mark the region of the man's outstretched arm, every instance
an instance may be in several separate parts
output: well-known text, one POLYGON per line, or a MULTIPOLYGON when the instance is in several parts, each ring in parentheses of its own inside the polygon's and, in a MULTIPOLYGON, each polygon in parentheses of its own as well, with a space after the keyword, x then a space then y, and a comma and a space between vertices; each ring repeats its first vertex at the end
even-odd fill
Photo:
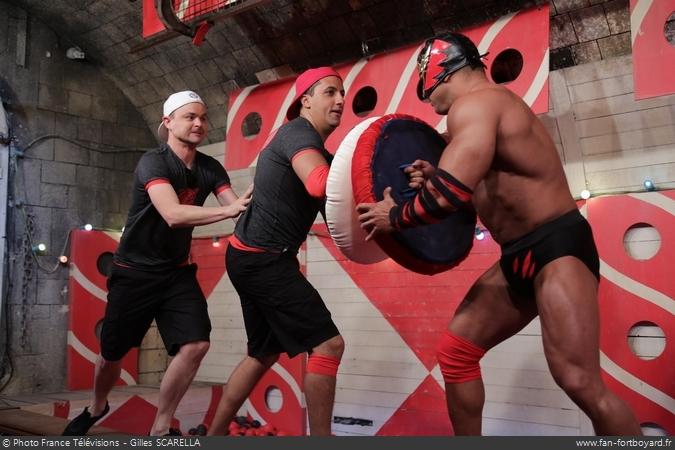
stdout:
POLYGON ((153 204, 163 218, 171 228, 177 228, 210 224, 231 217, 236 217, 243 212, 250 201, 250 196, 243 196, 232 203, 225 206, 207 207, 181 204, 175 191, 169 183, 156 183, 148 188, 148 193, 153 204))

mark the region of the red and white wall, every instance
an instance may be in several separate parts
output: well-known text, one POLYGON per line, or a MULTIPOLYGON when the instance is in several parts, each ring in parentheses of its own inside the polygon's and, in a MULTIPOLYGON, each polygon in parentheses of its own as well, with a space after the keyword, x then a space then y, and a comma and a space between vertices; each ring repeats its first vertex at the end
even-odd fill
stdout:
MULTIPOLYGON (((415 274, 388 260, 372 265, 360 265, 347 260, 333 244, 323 225, 316 225, 301 258, 306 260, 307 276, 322 295, 346 341, 346 349, 339 372, 334 416, 372 421, 371 426, 334 424, 334 433, 350 435, 440 435, 453 433, 446 412, 441 377, 435 360, 434 345, 472 282, 499 258, 499 248, 489 237, 476 243, 469 257, 455 269, 432 277, 415 274)), ((579 206, 592 224, 601 256, 601 363, 605 380, 635 411, 641 423, 671 432, 675 427, 675 368, 672 364, 675 348, 666 339, 675 332, 675 288, 668 274, 667 258, 675 251, 675 195, 673 191, 592 198, 579 206), (616 211, 628 212, 617 218, 616 211)), ((483 433, 490 435, 573 435, 593 433, 588 420, 554 383, 544 358, 539 323, 537 319, 517 335, 491 350, 481 362, 486 388, 483 433)), ((237 295, 225 275, 219 282, 208 301, 214 325, 212 347, 197 376, 203 381, 224 381, 245 353, 245 336, 237 295)), ((288 392, 287 382, 279 379, 275 382, 288 392)))
MULTIPOLYGON (((629 56, 543 74, 548 49, 544 47, 522 47, 520 37, 536 35, 540 11, 533 10, 526 22, 520 14, 503 18, 474 30, 465 30, 495 57, 513 44, 524 56, 523 73, 508 86, 525 98, 545 124, 558 149, 573 196, 588 188, 594 197, 581 207, 594 227, 603 259, 600 304, 602 315, 602 363, 605 379, 633 408, 650 432, 675 432, 675 393, 672 346, 667 339, 673 332, 673 284, 663 272, 663 259, 675 251, 670 233, 675 209, 671 188, 675 188, 675 98, 669 95, 640 101, 632 80, 633 62, 629 56), (631 195, 622 193, 643 190, 642 182, 649 177, 663 192, 631 195), (641 261, 628 256, 623 243, 639 256, 658 246, 658 254, 641 261), (602 231, 608 220, 612 228, 602 231), (652 226, 632 227, 641 222, 652 226)), ((499 257, 498 248, 489 238, 476 244, 469 259, 452 271, 429 278, 406 271, 389 261, 367 267, 347 261, 332 244, 324 226, 318 222, 300 257, 307 264, 307 275, 327 303, 348 344, 338 376, 335 416, 372 420, 372 425, 334 424, 335 433, 349 435, 452 434, 445 408, 441 378, 432 353, 435 342, 470 284, 499 257)), ((481 362, 487 390, 483 421, 485 435, 573 435, 593 433, 590 422, 554 383, 544 358, 539 323, 536 319, 521 332, 489 352, 481 362)), ((396 111, 414 114, 442 130, 442 121, 414 96, 416 46, 338 67, 348 91, 343 123, 326 144, 333 151, 353 126, 368 117, 396 111), (379 97, 373 111, 358 116, 351 110, 354 96, 364 86, 374 87, 379 97)), ((230 174, 241 175, 242 186, 253 177, 257 153, 283 122, 285 110, 294 93, 291 79, 247 88, 231 97, 225 165, 230 174), (242 128, 245 116, 259 113, 263 123, 259 135, 243 138, 242 128)), ((243 355, 245 335, 236 293, 226 278, 218 285, 210 302, 212 315, 225 327, 212 346, 223 350, 208 355, 198 375, 199 379, 223 382, 243 355)))
MULTIPOLYGON (((675 184, 675 96, 667 95, 641 100, 640 85, 633 75, 641 63, 629 56, 548 73, 548 12, 546 7, 504 17, 471 30, 465 30, 492 59, 508 48, 517 48, 524 57, 523 72, 509 87, 526 99, 543 121, 556 144, 573 194, 589 188, 594 197, 579 206, 592 224, 602 259, 600 301, 602 318, 601 363, 607 383, 633 407, 641 421, 654 432, 675 433, 674 305, 675 289, 668 271, 668 259, 675 251, 672 232, 675 209, 675 184), (639 191, 647 177, 660 189, 656 193, 624 194, 639 191)), ((324 226, 318 222, 299 255, 310 281, 317 287, 348 343, 339 374, 334 415, 373 422, 369 425, 334 424, 336 435, 440 435, 453 433, 446 412, 440 375, 434 357, 435 342, 471 283, 499 257, 499 250, 489 236, 476 244, 469 258, 452 271, 430 277, 410 273, 389 260, 368 267, 347 261, 332 244, 324 226)), ((565 435, 592 434, 590 422, 552 381, 543 353, 539 323, 536 319, 521 332, 489 352, 481 362, 487 392, 483 433, 494 435, 565 435)), ((389 112, 402 112, 419 116, 441 130, 443 121, 415 98, 415 58, 418 47, 414 46, 337 67, 344 78, 348 94, 342 126, 330 137, 326 147, 334 151, 348 131, 364 118, 389 112), (366 85, 374 88, 379 96, 373 111, 355 115, 351 102, 358 91, 366 85)), ((241 193, 254 177, 257 154, 284 120, 285 109, 295 93, 291 79, 247 88, 231 96, 228 120, 227 150, 216 144, 202 150, 224 161, 236 190, 241 193), (244 137, 241 130, 245 118, 252 113, 259 113, 263 124, 258 135, 244 137)), ((201 381, 224 382, 245 353, 245 335, 238 298, 224 271, 223 248, 208 251, 212 236, 225 236, 233 230, 231 221, 195 229, 195 235, 205 238, 195 249, 202 261, 200 279, 207 293, 213 329, 211 348, 196 377, 201 381)), ((272 391, 268 399, 257 395, 242 409, 265 420, 304 423, 301 365, 277 366, 263 387, 272 391)))

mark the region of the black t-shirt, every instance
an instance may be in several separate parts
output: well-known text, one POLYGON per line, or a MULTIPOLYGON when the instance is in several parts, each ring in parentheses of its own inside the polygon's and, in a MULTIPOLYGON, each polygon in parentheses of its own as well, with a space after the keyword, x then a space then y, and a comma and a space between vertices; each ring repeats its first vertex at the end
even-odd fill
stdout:
POLYGON ((315 149, 321 152, 329 164, 333 157, 325 148, 320 135, 306 119, 299 117, 282 126, 268 145, 261 152, 259 156, 254 179, 253 199, 236 225, 235 235, 245 245, 273 251, 297 251, 306 238, 318 212, 322 209, 325 200, 315 198, 310 195, 292 167, 291 160, 297 152, 307 149, 315 149))
POLYGON ((183 162, 166 144, 157 149, 146 153, 141 157, 134 174, 132 200, 126 224, 114 260, 118 264, 150 271, 155 271, 173 268, 185 263, 189 256, 193 227, 170 228, 151 202, 147 189, 154 183, 170 183, 177 195, 181 204, 202 206, 210 193, 218 193, 230 187, 230 180, 223 166, 214 158, 197 151, 191 171, 183 162))

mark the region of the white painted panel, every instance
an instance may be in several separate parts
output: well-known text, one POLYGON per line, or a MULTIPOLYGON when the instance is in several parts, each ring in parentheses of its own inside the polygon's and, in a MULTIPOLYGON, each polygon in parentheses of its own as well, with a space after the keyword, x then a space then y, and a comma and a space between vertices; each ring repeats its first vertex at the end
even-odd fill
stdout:
POLYGON ((572 409, 554 408, 550 408, 509 403, 498 403, 486 401, 483 412, 483 417, 499 419, 516 420, 544 424, 568 427, 579 427, 579 419, 578 412, 572 409))
POLYGON ((619 151, 611 153, 606 153, 598 155, 586 156, 585 161, 585 168, 587 173, 595 172, 610 171, 671 163, 675 162, 675 144, 669 144, 671 145, 634 150, 619 151))
POLYGON ((349 347, 388 348, 409 348, 402 342, 399 334, 389 326, 389 329, 385 331, 361 330, 353 330, 349 329, 349 347))
POLYGON ((215 329, 211 331, 211 339, 215 341, 226 341, 245 338, 244 332, 243 334, 241 329, 215 329))
POLYGON ((594 99, 609 97, 633 92, 633 76, 631 74, 621 76, 591 81, 584 83, 569 86, 570 97, 573 104, 594 99))
POLYGON ((243 329, 244 323, 242 317, 237 317, 229 316, 231 317, 223 316, 217 316, 211 315, 211 322, 213 329, 243 329))
POLYGON ((628 131, 584 138, 580 140, 584 155, 592 155, 624 150, 642 149, 661 146, 675 143, 675 124, 664 125, 664 126, 628 131))
MULTIPOLYGON (((329 308, 335 320, 339 320, 340 318, 357 317, 381 317, 381 314, 371 305, 366 305, 363 303, 333 303, 329 308)), ((322 296, 327 304, 329 303, 328 299, 322 294, 322 296)))
POLYGON ((311 274, 311 282, 314 287, 318 290, 322 288, 347 288, 353 286, 353 281, 349 277, 342 274, 330 275, 321 275, 311 274))
POLYGON ((511 420, 488 418, 483 418, 482 431, 485 436, 574 436, 579 435, 579 428, 573 427, 566 427, 511 420))
POLYGON ((541 326, 540 321, 538 317, 536 317, 526 326, 517 334, 522 335, 532 335, 541 336, 541 326))
POLYGON ((498 403, 520 404, 534 406, 539 406, 553 408, 559 408, 573 410, 578 409, 572 401, 561 389, 544 389, 524 388, 509 386, 485 385, 486 399, 491 402, 498 403))
MULTIPOLYGON (((340 329, 343 333, 354 331, 360 331, 364 332, 373 331, 387 331, 391 330, 391 324, 384 322, 378 317, 358 317, 346 318, 342 317, 339 319, 340 329)), ((333 314, 334 318, 337 315, 333 314)))
POLYGON ((589 64, 580 65, 567 68, 562 70, 569 86, 586 83, 607 78, 613 78, 628 75, 632 75, 632 57, 629 55, 616 58, 607 59, 589 64))
POLYGON ((491 369, 482 371, 483 378, 485 384, 491 384, 503 386, 512 386, 530 388, 535 388, 556 389, 557 385, 548 371, 525 370, 496 368, 489 368, 491 369))
MULTIPOLYGON (((210 317, 229 317, 233 318, 242 317, 241 307, 239 303, 239 299, 237 298, 235 303, 223 303, 211 306, 209 304, 209 313, 210 317)), ((218 295, 212 294, 212 298, 218 295)), ((210 300, 209 303, 213 303, 210 300)))
POLYGON ((504 352, 508 352, 524 354, 543 354, 543 344, 540 336, 530 335, 515 335, 494 347, 491 351, 504 352))
POLYGON ((403 378, 395 374, 390 374, 382 376, 374 376, 346 373, 340 370, 337 380, 337 387, 345 389, 352 389, 362 391, 373 391, 395 393, 403 393, 408 394, 416 389, 420 383, 419 379, 403 378))
POLYGON ((577 130, 581 138, 615 133, 670 125, 675 123, 675 113, 671 107, 667 106, 644 110, 634 111, 615 115, 577 121, 577 130))
POLYGON ((340 366, 339 372, 347 374, 373 376, 386 376, 394 373, 401 378, 407 378, 421 380, 428 375, 428 371, 420 364, 416 364, 400 362, 365 360, 343 359, 340 366))
POLYGON ((573 105, 574 114, 577 120, 581 120, 598 117, 609 116, 638 110, 642 110, 671 105, 675 104, 675 95, 656 97, 642 100, 634 101, 634 95, 631 91, 630 93, 613 96, 597 98, 592 100, 578 102, 573 105))
POLYGON ((309 265, 307 267, 307 273, 308 277, 311 277, 324 275, 334 275, 340 271, 339 263, 333 260, 334 261, 314 261, 309 265))
POLYGON ((397 409, 405 400, 411 393, 397 393, 377 391, 373 390, 367 391, 342 388, 341 387, 336 390, 336 398, 342 403, 353 405, 393 408, 397 409))
POLYGON ((670 189, 675 188, 675 163, 669 163, 665 164, 645 166, 609 171, 587 173, 588 185, 591 192, 598 193, 620 192, 631 191, 639 191, 643 190, 643 181, 648 178, 652 180, 659 189, 670 189))
POLYGON ((509 352, 495 351, 493 350, 486 353, 481 362, 481 366, 487 369, 496 368, 527 370, 548 371, 548 366, 542 353, 529 353, 509 352))
POLYGON ((343 357, 343 362, 345 358, 351 358, 369 362, 380 362, 407 363, 414 362, 420 364, 410 349, 406 345, 390 346, 360 345, 356 344, 346 345, 343 357))
POLYGON ((316 262, 317 261, 329 261, 333 260, 329 253, 323 249, 316 247, 309 247, 308 245, 307 252, 307 260, 316 262))
MULTIPOLYGON (((330 288, 325 288, 320 291, 322 297, 326 302, 330 302, 331 304, 340 303, 351 303, 356 300, 360 300, 365 296, 357 287, 341 288, 328 287, 330 288)), ((311 282, 311 276, 310 279, 311 282)))

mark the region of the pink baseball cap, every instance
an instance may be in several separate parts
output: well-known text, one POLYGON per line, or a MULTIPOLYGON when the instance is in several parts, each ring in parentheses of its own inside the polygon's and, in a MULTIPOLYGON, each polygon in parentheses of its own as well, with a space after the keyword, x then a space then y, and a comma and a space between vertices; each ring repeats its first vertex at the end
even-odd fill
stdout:
POLYGON ((331 67, 325 66, 323 67, 308 69, 298 76, 295 83, 295 87, 296 97, 288 108, 286 116, 289 121, 299 116, 300 108, 300 99, 313 84, 322 79, 331 76, 339 77, 342 81, 342 77, 331 67))

